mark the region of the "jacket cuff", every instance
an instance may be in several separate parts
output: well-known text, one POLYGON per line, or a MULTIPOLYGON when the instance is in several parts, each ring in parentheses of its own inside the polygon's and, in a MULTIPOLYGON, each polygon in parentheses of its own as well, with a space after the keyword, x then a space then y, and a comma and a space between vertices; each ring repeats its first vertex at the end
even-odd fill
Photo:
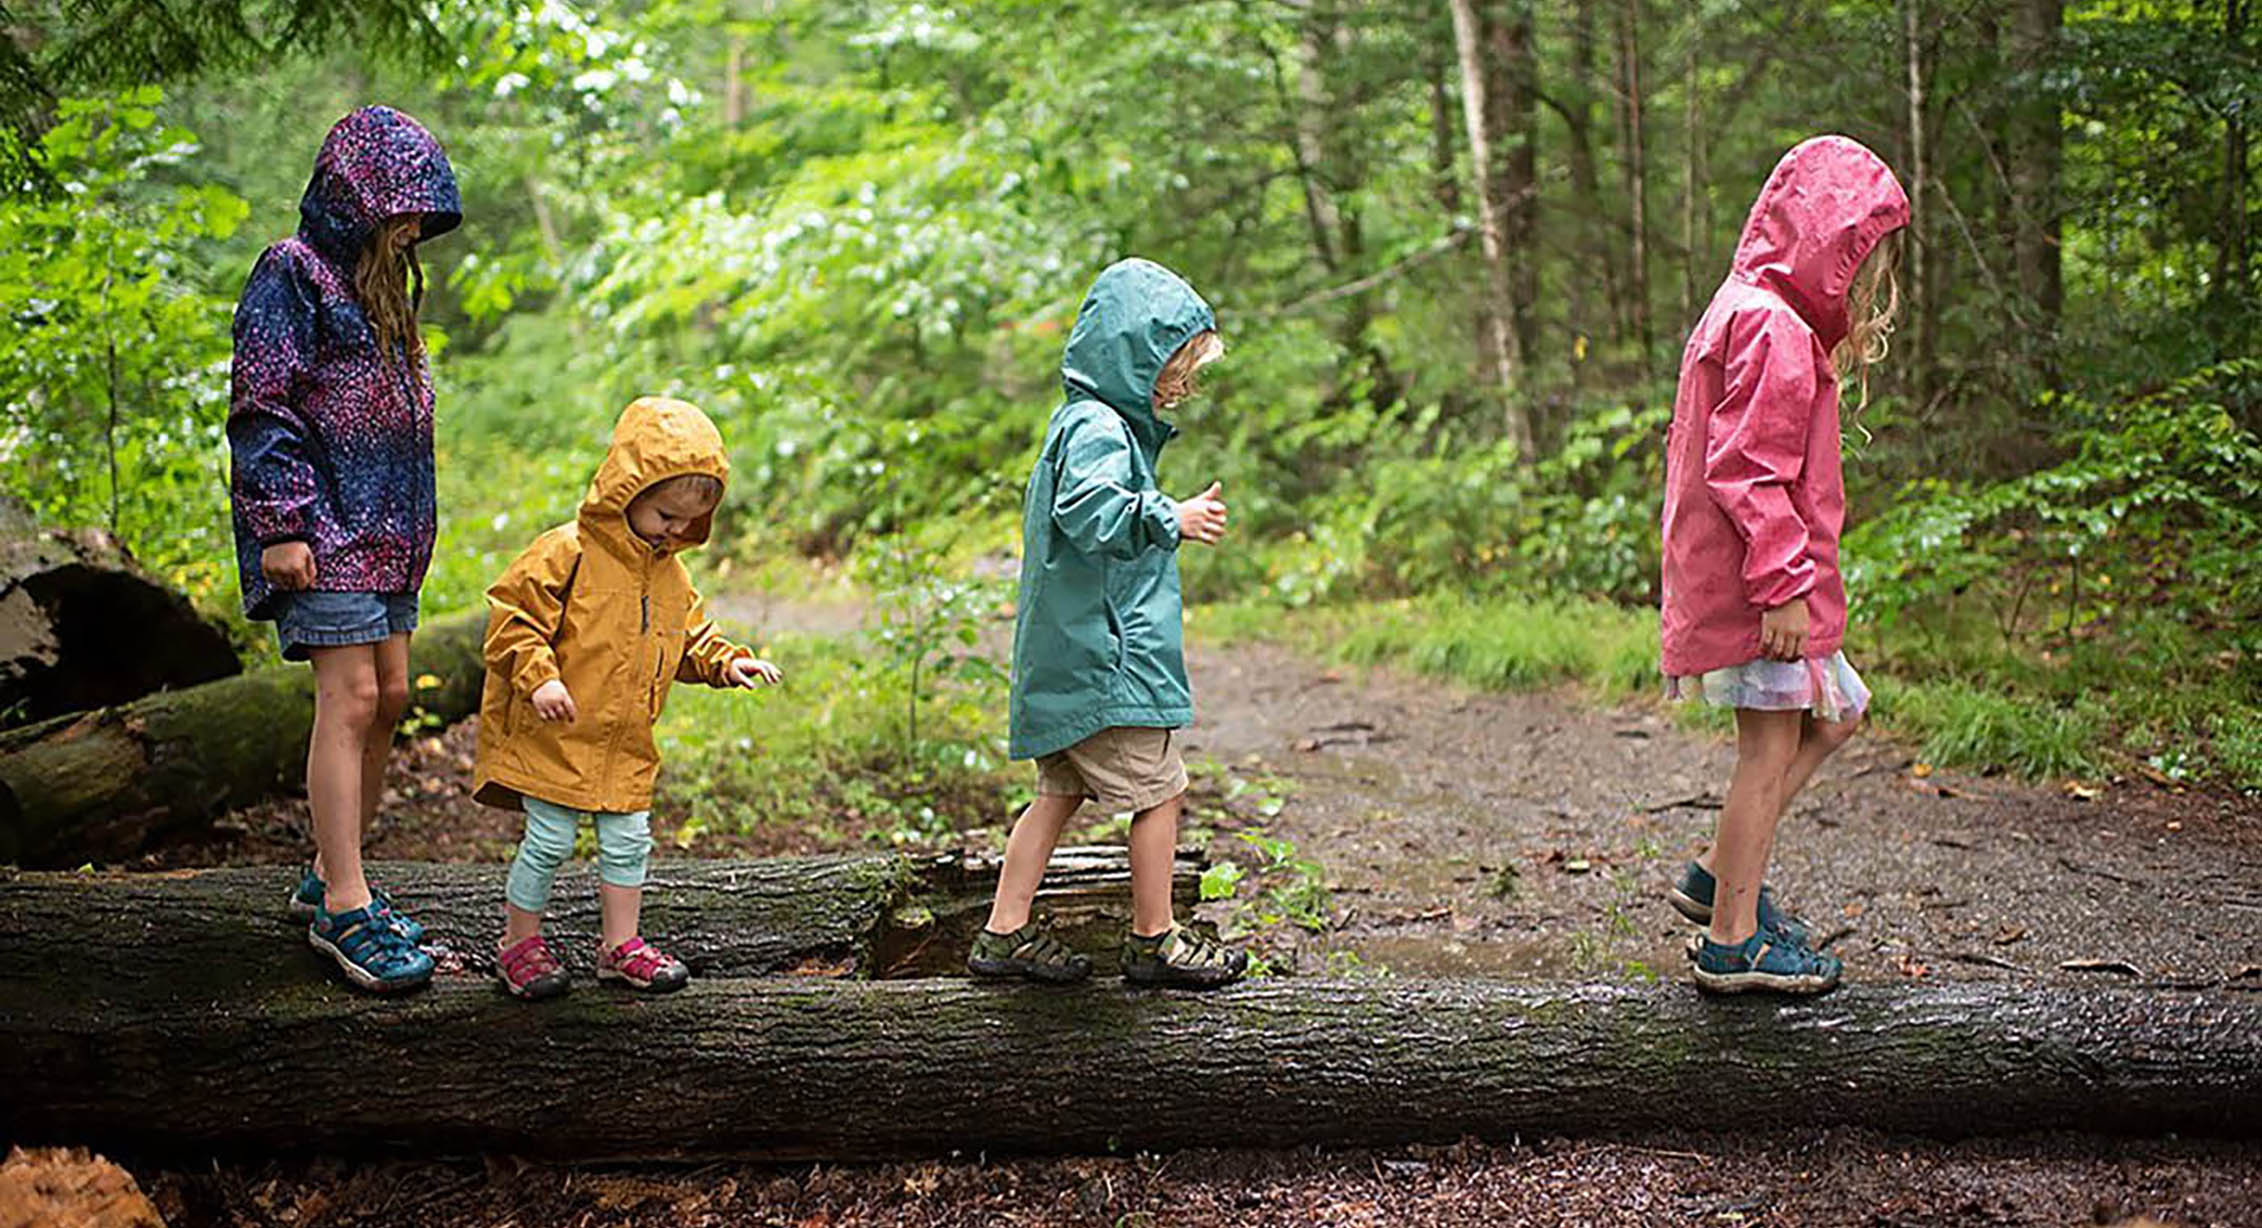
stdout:
POLYGON ((1182 541, 1175 502, 1158 491, 1142 496, 1142 512, 1148 536, 1154 545, 1167 550, 1176 550, 1182 541))

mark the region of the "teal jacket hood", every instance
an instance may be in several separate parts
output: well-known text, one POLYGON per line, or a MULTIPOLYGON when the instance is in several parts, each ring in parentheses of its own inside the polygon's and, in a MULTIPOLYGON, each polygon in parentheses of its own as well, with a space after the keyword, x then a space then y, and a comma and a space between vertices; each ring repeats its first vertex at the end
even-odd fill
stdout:
POLYGON ((1212 308, 1186 281, 1162 265, 1140 258, 1128 258, 1107 267, 1094 282, 1082 304, 1064 352, 1061 371, 1067 397, 1096 399, 1117 411, 1151 452, 1175 433, 1175 428, 1159 421, 1152 407, 1155 383, 1168 359, 1195 334, 1216 328, 1212 308))

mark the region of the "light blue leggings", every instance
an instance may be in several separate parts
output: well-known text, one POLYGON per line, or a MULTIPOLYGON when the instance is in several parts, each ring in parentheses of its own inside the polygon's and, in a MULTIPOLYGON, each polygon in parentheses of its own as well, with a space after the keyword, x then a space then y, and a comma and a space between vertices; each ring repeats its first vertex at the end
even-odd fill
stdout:
POLYGON ((649 812, 617 813, 578 811, 529 797, 522 798, 527 828, 508 876, 506 896, 511 905, 532 913, 545 913, 556 871, 573 855, 579 823, 585 817, 593 819, 599 843, 598 863, 601 882, 618 887, 641 887, 645 881, 652 842, 649 827, 649 812))

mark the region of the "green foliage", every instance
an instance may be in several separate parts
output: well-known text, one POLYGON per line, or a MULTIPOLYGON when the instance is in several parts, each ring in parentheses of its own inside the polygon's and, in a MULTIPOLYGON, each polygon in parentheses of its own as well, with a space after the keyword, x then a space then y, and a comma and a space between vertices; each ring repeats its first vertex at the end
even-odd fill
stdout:
POLYGON ((202 291, 194 274, 203 241, 230 236, 246 217, 246 202, 224 188, 177 177, 198 150, 193 135, 158 121, 161 93, 145 86, 108 99, 65 99, 33 155, 58 186, 53 195, 10 196, 0 208, 0 303, 6 303, 8 328, 0 331, 0 477, 50 523, 107 525, 142 558, 200 597, 213 597, 234 573, 224 470, 220 462, 226 406, 228 303, 202 291))
POLYGON ((1000 800, 1013 774, 1003 756, 1004 705, 958 694, 929 704, 920 742, 905 743, 906 670, 862 638, 791 637, 764 648, 786 673, 786 684, 774 691, 724 691, 678 686, 658 730, 665 764, 660 784, 667 800, 691 812, 681 840, 693 841, 706 832, 756 834, 774 823, 791 830, 813 827, 822 838, 921 841, 1007 820, 1000 800))
POLYGON ((902 751, 907 760, 919 757, 928 749, 922 736, 921 715, 942 690, 944 699, 979 710, 1004 706, 1007 673, 981 651, 981 627, 1000 607, 1002 596, 996 585, 973 578, 959 578, 948 565, 946 551, 905 530, 868 545, 857 558, 857 578, 871 590, 872 634, 889 674, 903 681, 902 751))
MULTIPOLYGON (((2254 566, 2255 543, 2262 540, 2262 440, 2239 425, 2229 406, 2262 397, 2262 361, 2240 360, 2207 368, 2156 393, 2107 410, 2077 402, 2061 407, 2061 415, 2076 423, 2062 438, 2065 462, 2013 479, 1969 490, 1936 479, 1915 485, 1892 511, 1855 529, 1845 540, 1849 588, 1861 601, 1856 615, 1890 623, 1955 602, 1976 603, 1988 609, 2006 641, 2018 641, 2052 620, 2063 631, 2137 612, 2167 612, 2195 626, 2254 627, 2262 617, 2262 570, 2254 566)), ((2249 634, 2240 647, 2251 659, 2262 644, 2249 634)))

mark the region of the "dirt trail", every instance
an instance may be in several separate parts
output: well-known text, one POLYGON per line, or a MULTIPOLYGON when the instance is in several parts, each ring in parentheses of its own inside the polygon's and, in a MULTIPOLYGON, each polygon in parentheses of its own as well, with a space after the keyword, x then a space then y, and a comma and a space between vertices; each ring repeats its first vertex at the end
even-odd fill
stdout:
MULTIPOLYGON (((1294 793, 1266 829, 1325 865, 1339 928, 1308 943, 1308 964, 1337 949, 1402 972, 1498 976, 1682 975, 1682 943, 1693 930, 1662 902, 1666 878, 1705 843, 1734 754, 1726 741, 1678 729, 1660 709, 1592 710, 1551 694, 1483 694, 1391 672, 1325 669, 1280 646, 1197 646, 1189 662, 1199 707, 1189 752, 1290 780, 1294 793)), ((1906 751, 1881 738, 1860 738, 1834 760, 1800 799, 1780 832, 1772 878, 1785 901, 1834 941, 1853 978, 2129 979, 2132 973, 2061 970, 2071 960, 2125 961, 2144 982, 2262 987, 2262 803, 2249 799, 2118 786, 2091 801, 1998 780, 1914 774, 1906 751)))

